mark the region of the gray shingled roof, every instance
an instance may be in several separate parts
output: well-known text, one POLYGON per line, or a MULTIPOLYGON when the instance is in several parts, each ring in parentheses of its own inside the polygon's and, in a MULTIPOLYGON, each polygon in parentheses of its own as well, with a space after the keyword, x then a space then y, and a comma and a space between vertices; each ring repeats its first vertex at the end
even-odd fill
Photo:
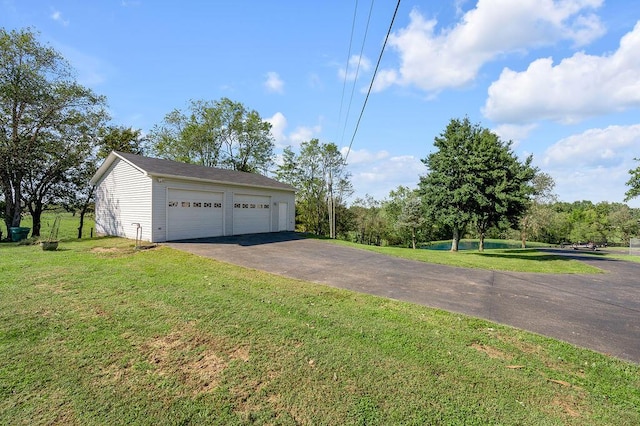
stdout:
POLYGON ((157 177, 164 177, 187 178, 223 183, 278 189, 291 191, 295 191, 295 187, 258 174, 225 169, 216 168, 178 162, 170 160, 151 158, 133 154, 118 152, 114 152, 114 154, 126 160, 144 171, 148 174, 157 177))

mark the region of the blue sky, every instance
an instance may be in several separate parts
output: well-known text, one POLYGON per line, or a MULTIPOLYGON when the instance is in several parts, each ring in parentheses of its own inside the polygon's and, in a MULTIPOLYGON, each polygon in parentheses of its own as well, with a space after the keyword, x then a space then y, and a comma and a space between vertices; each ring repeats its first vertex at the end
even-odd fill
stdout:
MULTIPOLYGON (((380 200, 399 185, 414 187, 426 169, 421 162, 433 149, 433 139, 444 130, 450 119, 466 116, 514 142, 514 150, 521 158, 533 153, 535 165, 555 178, 559 199, 622 202, 633 158, 640 155, 640 3, 635 0, 532 0, 428 1, 402 0, 369 101, 347 159, 357 197, 369 194, 380 200)), ((146 133, 170 111, 185 108, 190 99, 216 100, 225 97, 244 104, 272 123, 278 151, 313 138, 335 143, 346 153, 396 4, 393 0, 357 1, 197 1, 105 0, 88 2, 67 0, 0 0, 0 26, 8 30, 30 27, 39 32, 41 41, 59 50, 77 71, 78 82, 107 97, 112 123, 141 129, 146 133)), ((638 198, 628 204, 640 208, 638 198)))

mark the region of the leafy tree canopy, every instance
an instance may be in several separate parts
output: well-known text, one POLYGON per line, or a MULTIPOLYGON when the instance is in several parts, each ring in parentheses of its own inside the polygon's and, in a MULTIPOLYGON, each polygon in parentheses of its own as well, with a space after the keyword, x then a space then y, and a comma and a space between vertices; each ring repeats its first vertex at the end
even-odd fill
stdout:
POLYGON ((145 144, 147 140, 142 135, 140 129, 134 129, 130 127, 118 126, 111 125, 100 128, 98 133, 99 141, 99 150, 97 156, 98 161, 104 159, 113 151, 117 151, 139 155, 144 155, 146 150, 145 144))
POLYGON ((470 223, 474 223, 481 239, 481 250, 484 235, 489 228, 505 221, 512 223, 518 220, 525 210, 532 189, 529 183, 537 171, 531 165, 531 156, 521 163, 512 151, 510 142, 504 143, 493 133, 477 124, 472 124, 466 116, 463 120, 452 119, 443 133, 434 140, 435 151, 422 160, 429 170, 428 174, 420 178, 419 190, 431 215, 439 222, 449 226, 453 231, 452 251, 456 251, 461 232, 470 223))
POLYGON ((22 209, 25 204, 34 216, 33 236, 39 235, 39 215, 44 205, 55 198, 68 179, 69 171, 85 160, 95 147, 95 131, 107 117, 104 107, 105 99, 77 83, 72 69, 62 56, 55 50, 39 43, 34 33, 29 29, 8 32, 0 28, 0 188, 5 201, 5 223, 7 228, 20 225, 22 209))
POLYGON ((227 98, 223 98, 214 102, 201 100, 191 101, 185 112, 177 109, 166 115, 162 123, 154 127, 150 134, 151 149, 159 157, 183 162, 199 164, 210 167, 219 167, 248 172, 266 172, 273 162, 274 141, 270 131, 271 124, 263 120, 256 111, 247 109, 242 103, 234 102, 227 98))
POLYGON ((278 166, 275 173, 277 179, 290 184, 297 188, 296 199, 296 208, 299 226, 305 231, 323 235, 327 234, 333 238, 338 234, 336 212, 345 200, 352 192, 352 188, 346 162, 342 154, 334 143, 321 143, 317 138, 302 143, 298 155, 289 147, 284 150, 282 161, 278 166))

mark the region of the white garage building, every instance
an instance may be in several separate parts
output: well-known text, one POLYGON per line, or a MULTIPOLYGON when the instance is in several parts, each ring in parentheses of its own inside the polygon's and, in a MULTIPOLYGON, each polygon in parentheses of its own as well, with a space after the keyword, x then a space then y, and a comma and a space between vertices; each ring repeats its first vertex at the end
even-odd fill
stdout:
POLYGON ((152 158, 113 151, 90 180, 95 187, 95 218, 97 234, 136 238, 136 232, 141 232, 143 241, 158 242, 174 240, 283 231, 293 231, 295 227, 295 189, 291 186, 261 175, 152 158))

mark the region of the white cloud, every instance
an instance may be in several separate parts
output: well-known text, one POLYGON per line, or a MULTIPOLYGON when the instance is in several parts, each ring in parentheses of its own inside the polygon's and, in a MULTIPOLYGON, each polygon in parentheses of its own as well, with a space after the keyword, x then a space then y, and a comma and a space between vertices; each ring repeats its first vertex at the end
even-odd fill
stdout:
POLYGON ((553 176, 556 182, 556 190, 562 199, 566 201, 582 200, 603 201, 622 201, 627 188, 625 184, 629 177, 628 170, 637 166, 633 160, 633 156, 638 156, 638 148, 640 144, 640 124, 626 126, 611 126, 599 129, 592 129, 563 139, 551 146, 545 151, 542 162, 542 169, 553 176))
MULTIPOLYGON (((351 179, 355 191, 352 198, 364 197, 366 193, 378 200, 388 197, 389 192, 401 185, 413 188, 417 187, 420 175, 425 174, 427 170, 423 163, 417 158, 411 155, 397 156, 390 156, 388 152, 384 150, 373 152, 364 149, 356 151, 351 151, 347 161, 349 171, 353 174, 351 179)), ((341 152, 345 153, 346 148, 342 148, 341 152)))
POLYGON ((539 59, 531 63, 526 71, 518 72, 505 68, 498 79, 488 89, 489 96, 483 109, 483 114, 494 121, 514 123, 521 123, 544 119, 549 119, 569 123, 578 121, 588 116, 618 111, 628 108, 640 106, 640 21, 634 29, 622 38, 618 50, 612 54, 603 56, 593 56, 580 52, 554 66, 551 58, 539 59))
POLYGON ((52 20, 53 20, 59 23, 64 26, 68 26, 70 22, 68 19, 64 19, 64 18, 61 12, 57 10, 54 10, 50 16, 52 20))
POLYGON ((318 137, 322 129, 320 124, 313 126, 300 126, 295 129, 288 137, 288 139, 293 146, 298 146, 302 143, 318 137))
POLYGON ((302 143, 318 137, 322 130, 321 124, 317 124, 313 126, 298 126, 292 132, 287 133, 288 120, 282 112, 276 112, 272 117, 264 119, 272 125, 271 132, 275 140, 275 144, 277 148, 283 148, 289 146, 298 147, 302 143))
MULTIPOLYGON (((553 178, 556 184, 555 191, 561 200, 569 202, 584 200, 588 200, 595 203, 603 201, 614 202, 623 202, 628 187, 624 186, 629 177, 628 170, 633 167, 637 167, 637 164, 622 164, 615 167, 574 168, 556 169, 547 171, 553 178)), ((640 200, 636 199, 626 203, 631 207, 640 207, 640 200)))
POLYGON ((399 53, 401 64, 398 70, 382 70, 382 79, 376 83, 376 89, 381 90, 393 84, 416 87, 429 92, 464 86, 472 82, 483 64, 506 53, 553 44, 561 40, 571 40, 577 45, 583 45, 604 34, 604 29, 597 16, 593 15, 590 11, 601 6, 603 0, 566 0, 562 1, 544 0, 479 0, 475 8, 464 14, 454 27, 438 30, 436 19, 425 19, 415 8, 410 14, 410 22, 408 26, 392 34, 388 44, 399 53))
POLYGON ((348 62, 348 69, 340 68, 338 72, 338 75, 341 81, 342 80, 354 81, 360 76, 364 73, 370 71, 371 67, 371 63, 369 59, 364 56, 356 55, 352 55, 348 62))
POLYGON ((376 93, 381 91, 399 81, 399 75, 397 71, 392 69, 384 69, 379 71, 376 75, 372 88, 372 92, 376 93))
POLYGON ((640 124, 628 126, 611 126, 601 129, 590 129, 582 133, 570 136, 559 141, 548 148, 545 152, 543 162, 545 166, 578 167, 597 167, 611 165, 619 165, 628 159, 638 155, 640 144, 640 124))
POLYGON ((528 136, 537 126, 534 124, 520 125, 504 124, 496 127, 492 131, 500 137, 504 141, 513 141, 516 147, 519 143, 519 142, 527 138, 528 136))
POLYGON ((376 161, 382 160, 388 158, 390 154, 384 150, 376 152, 371 152, 365 149, 357 150, 349 150, 348 147, 343 147, 340 151, 343 156, 346 156, 348 154, 347 160, 350 165, 355 165, 361 163, 370 163, 376 161))
POLYGON ((264 120, 271 124, 271 133, 274 137, 276 146, 283 147, 287 145, 286 142, 287 138, 284 132, 286 128, 287 124, 287 120, 285 116, 280 112, 276 112, 272 117, 264 120))
POLYGON ((280 77, 278 73, 274 72, 268 72, 266 75, 266 80, 264 84, 267 91, 273 93, 284 93, 284 81, 280 77))

